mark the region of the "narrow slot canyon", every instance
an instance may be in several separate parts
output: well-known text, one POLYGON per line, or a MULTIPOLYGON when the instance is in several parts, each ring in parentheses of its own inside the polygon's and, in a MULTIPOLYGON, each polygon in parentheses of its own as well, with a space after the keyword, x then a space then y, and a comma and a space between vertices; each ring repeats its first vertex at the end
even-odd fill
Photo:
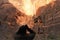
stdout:
MULTIPOLYGON (((26 1, 25 0, 0 0, 0 40, 21 40, 21 39, 19 39, 17 38, 17 39, 15 39, 15 37, 19 37, 19 35, 17 36, 17 34, 16 34, 18 32, 19 33, 20 31, 19 31, 22 26, 27 25, 29 27, 25 29, 28 29, 27 34, 28 35, 27 37, 28 39, 25 39, 25 40, 60 40, 60 0, 40 0, 40 1, 39 0, 26 0, 26 1), (28 34, 30 34, 28 31, 30 31, 31 32, 31 35, 28 35, 28 34), (30 36, 29 38, 28 36, 30 36), (32 36, 32 37, 31 37, 32 36)), ((22 40, 24 40, 24 39, 26 36, 24 38, 22 38, 22 40)), ((24 30, 25 28, 22 29, 21 30, 24 30)), ((25 31, 26 31, 26 30, 25 31)))

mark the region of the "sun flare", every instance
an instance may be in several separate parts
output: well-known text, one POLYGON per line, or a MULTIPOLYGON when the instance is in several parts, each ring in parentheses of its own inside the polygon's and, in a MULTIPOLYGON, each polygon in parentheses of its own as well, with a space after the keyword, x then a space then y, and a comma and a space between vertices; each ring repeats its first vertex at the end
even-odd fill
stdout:
POLYGON ((57 0, 18 0, 20 1, 16 0, 9 0, 9 2, 13 4, 16 8, 28 16, 32 16, 36 15, 36 12, 39 7, 45 6, 50 3, 55 1, 57 0))
POLYGON ((29 16, 33 16, 35 13, 34 14, 35 10, 35 5, 34 7, 31 1, 32 0, 23 0, 23 7, 25 14, 29 16))

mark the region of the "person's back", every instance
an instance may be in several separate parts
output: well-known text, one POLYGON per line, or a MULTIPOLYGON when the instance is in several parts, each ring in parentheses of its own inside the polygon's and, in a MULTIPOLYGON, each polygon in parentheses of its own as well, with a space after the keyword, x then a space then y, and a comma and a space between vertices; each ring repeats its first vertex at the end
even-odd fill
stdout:
POLYGON ((19 38, 17 36, 16 40, 18 39, 21 40, 33 40, 34 36, 35 36, 35 32, 29 28, 28 27, 27 25, 22 25, 24 26, 21 26, 17 33, 16 34, 16 35, 20 35, 19 38), (30 34, 28 34, 27 35, 26 30, 30 32, 30 34))
POLYGON ((24 26, 23 24, 23 26, 19 28, 18 32, 15 34, 22 35, 26 35, 26 27, 28 26, 24 26))

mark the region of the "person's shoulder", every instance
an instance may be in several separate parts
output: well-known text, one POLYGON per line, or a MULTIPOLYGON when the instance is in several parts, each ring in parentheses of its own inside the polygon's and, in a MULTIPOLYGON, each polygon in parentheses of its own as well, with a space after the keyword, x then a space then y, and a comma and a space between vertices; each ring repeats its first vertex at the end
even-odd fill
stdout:
POLYGON ((28 28, 28 25, 25 25, 26 28, 28 28))

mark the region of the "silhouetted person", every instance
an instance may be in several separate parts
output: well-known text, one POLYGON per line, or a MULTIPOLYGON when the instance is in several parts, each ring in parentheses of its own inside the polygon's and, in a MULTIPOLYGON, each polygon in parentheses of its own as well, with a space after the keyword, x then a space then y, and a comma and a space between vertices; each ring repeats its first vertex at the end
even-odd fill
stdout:
POLYGON ((17 35, 19 35, 14 39, 17 40, 33 40, 33 39, 35 36, 35 32, 29 28, 28 27, 27 25, 23 25, 23 27, 22 25, 16 34, 17 35), (29 31, 29 34, 27 34, 27 31, 29 31))

